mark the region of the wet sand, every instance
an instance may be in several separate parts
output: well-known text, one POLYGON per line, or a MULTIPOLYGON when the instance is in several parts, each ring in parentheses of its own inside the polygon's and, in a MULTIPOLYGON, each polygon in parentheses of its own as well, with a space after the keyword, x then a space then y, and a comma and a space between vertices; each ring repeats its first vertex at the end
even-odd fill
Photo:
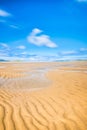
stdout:
POLYGON ((0 130, 87 130, 87 62, 85 61, 81 62, 79 61, 77 62, 70 62, 38 63, 0 63, 0 130))

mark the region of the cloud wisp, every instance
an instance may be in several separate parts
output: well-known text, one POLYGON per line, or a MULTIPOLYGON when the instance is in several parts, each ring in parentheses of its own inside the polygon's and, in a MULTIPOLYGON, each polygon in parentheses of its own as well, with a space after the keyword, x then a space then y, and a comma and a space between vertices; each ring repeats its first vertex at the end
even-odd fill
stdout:
POLYGON ((5 50, 10 50, 10 48, 8 44, 4 43, 0 43, 0 47, 5 50))
POLYGON ((0 23, 4 24, 10 27, 11 28, 15 29, 19 29, 18 25, 16 25, 9 20, 9 21, 5 18, 13 16, 12 14, 7 12, 7 11, 0 9, 0 23))
POLYGON ((62 51, 61 54, 64 55, 70 55, 77 54, 77 51, 72 50, 70 51, 62 51))
POLYGON ((4 10, 0 9, 0 16, 3 17, 8 17, 12 15, 4 10))
POLYGON ((23 49, 21 50, 26 49, 26 46, 22 45, 21 45, 16 47, 19 49, 23 49))
POLYGON ((56 43, 55 43, 52 41, 51 40, 49 36, 44 34, 41 34, 43 31, 37 28, 36 28, 34 29, 33 29, 29 36, 27 38, 28 42, 37 46, 45 46, 50 48, 54 48, 57 47, 56 43))
POLYGON ((11 25, 13 24, 10 25, 8 26, 14 29, 19 29, 19 27, 15 25, 11 25))
POLYGON ((80 48, 80 51, 87 51, 87 48, 80 48))
POLYGON ((1 46, 7 48, 8 48, 8 45, 5 43, 0 43, 1 46))

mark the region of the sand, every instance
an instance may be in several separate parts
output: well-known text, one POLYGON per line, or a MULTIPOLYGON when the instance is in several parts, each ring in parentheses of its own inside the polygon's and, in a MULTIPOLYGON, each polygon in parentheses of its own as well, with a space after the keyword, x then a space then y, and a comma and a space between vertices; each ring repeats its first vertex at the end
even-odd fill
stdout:
POLYGON ((0 63, 0 130, 87 130, 87 63, 86 61, 82 62, 83 61, 79 62, 65 62, 43 63, 0 63))

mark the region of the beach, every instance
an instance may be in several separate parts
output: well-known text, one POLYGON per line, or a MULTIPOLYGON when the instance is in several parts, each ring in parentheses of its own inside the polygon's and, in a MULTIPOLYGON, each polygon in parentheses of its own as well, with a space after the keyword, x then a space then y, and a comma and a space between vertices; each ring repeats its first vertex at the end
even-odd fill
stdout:
POLYGON ((0 63, 0 130, 87 130, 87 61, 72 61, 70 62, 39 62, 34 63, 24 62, 4 62, 0 63))

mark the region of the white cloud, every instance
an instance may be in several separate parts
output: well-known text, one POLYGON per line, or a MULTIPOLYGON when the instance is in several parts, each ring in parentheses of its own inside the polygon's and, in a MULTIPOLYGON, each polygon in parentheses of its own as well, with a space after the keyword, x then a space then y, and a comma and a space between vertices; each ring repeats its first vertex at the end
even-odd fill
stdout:
POLYGON ((0 9, 0 16, 2 17, 6 17, 11 16, 11 14, 5 11, 0 9))
POLYGON ((87 0, 77 0, 77 2, 87 2, 87 0))
POLYGON ((87 48, 80 48, 80 51, 87 51, 87 48))
POLYGON ((16 48, 20 49, 25 49, 27 48, 23 45, 21 45, 16 48))
POLYGON ((36 28, 32 30, 31 35, 35 35, 39 33, 43 32, 43 31, 37 28, 36 28))
POLYGON ((62 51, 61 54, 63 55, 67 55, 76 54, 78 52, 76 51, 73 50, 69 51, 62 51))
POLYGON ((27 38, 28 42, 38 46, 46 46, 52 48, 54 48, 58 46, 52 41, 51 40, 49 36, 47 35, 41 34, 43 31, 37 28, 33 29, 29 36, 27 38), (39 37, 38 35, 39 33, 39 37))
POLYGON ((0 19, 0 23, 6 24, 8 26, 15 29, 19 29, 19 27, 18 26, 11 23, 12 24, 8 24, 8 22, 4 19, 3 18, 4 17, 8 17, 12 15, 12 14, 9 13, 5 11, 0 9, 0 17, 1 15, 2 19, 0 19))

